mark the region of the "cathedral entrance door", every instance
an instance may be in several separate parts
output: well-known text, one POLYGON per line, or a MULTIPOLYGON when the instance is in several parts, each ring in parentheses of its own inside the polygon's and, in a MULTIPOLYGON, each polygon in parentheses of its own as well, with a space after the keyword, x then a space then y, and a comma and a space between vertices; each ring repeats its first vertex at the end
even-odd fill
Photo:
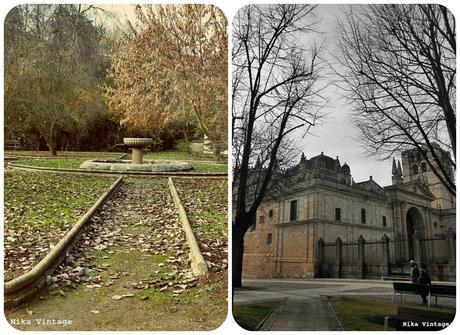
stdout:
POLYGON ((407 238, 408 252, 408 259, 412 261, 415 257, 414 244, 414 236, 415 230, 422 234, 423 226, 423 221, 422 216, 419 210, 415 207, 411 207, 408 211, 406 215, 407 238))

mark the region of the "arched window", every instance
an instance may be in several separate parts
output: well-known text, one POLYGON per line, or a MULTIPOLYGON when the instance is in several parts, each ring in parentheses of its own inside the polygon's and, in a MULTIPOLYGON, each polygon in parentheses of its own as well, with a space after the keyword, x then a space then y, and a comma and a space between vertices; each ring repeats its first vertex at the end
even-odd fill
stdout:
POLYGON ((413 173, 416 174, 418 173, 418 166, 417 165, 413 165, 413 173))
POLYGON ((421 168, 422 172, 426 172, 427 171, 427 167, 425 162, 422 162, 421 164, 421 168))

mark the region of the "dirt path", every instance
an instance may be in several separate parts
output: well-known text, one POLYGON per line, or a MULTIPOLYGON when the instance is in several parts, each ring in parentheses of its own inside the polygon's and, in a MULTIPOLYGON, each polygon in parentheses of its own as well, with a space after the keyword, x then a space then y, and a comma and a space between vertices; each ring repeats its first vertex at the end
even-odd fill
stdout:
POLYGON ((52 276, 50 289, 32 302, 5 312, 8 321, 16 328, 26 330, 209 330, 219 326, 225 319, 227 312, 227 295, 226 272, 220 272, 203 281, 198 281, 193 277, 188 264, 188 250, 184 247, 185 238, 169 195, 166 179, 128 179, 126 183, 118 192, 113 201, 107 204, 84 234, 77 250, 71 254, 61 268, 52 276))

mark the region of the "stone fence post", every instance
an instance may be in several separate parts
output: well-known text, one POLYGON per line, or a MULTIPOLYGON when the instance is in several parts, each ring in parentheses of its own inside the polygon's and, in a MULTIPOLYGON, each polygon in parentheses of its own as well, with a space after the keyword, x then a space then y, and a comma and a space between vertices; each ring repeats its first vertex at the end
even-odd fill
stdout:
POLYGON ((341 241, 340 237, 337 237, 335 244, 336 244, 336 256, 335 269, 337 274, 337 278, 341 278, 342 262, 342 239, 341 241))
POLYGON ((317 275, 318 277, 322 277, 323 268, 324 260, 324 240, 321 238, 320 238, 317 243, 317 270, 316 268, 317 275))
POLYGON ((382 238, 382 253, 383 257, 382 262, 382 272, 383 276, 387 276, 390 275, 390 240, 389 238, 385 233, 382 238))
POLYGON ((421 237, 420 233, 416 230, 414 233, 413 237, 414 257, 415 262, 420 266, 424 265, 424 262, 422 254, 422 245, 421 237))
POLYGON ((358 264, 360 275, 360 276, 363 280, 365 277, 365 250, 364 248, 365 240, 362 235, 360 235, 357 241, 358 245, 358 264))
POLYGON ((448 272, 449 280, 451 281, 455 281, 456 279, 456 247, 455 242, 456 244, 455 237, 456 239, 455 231, 454 233, 450 227, 446 233, 446 236, 448 247, 449 258, 448 263, 448 272))

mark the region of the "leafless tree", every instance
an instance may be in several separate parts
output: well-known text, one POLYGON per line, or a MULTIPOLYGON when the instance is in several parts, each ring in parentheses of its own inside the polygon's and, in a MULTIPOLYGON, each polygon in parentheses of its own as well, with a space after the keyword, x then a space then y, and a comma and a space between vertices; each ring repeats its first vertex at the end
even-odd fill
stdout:
POLYGON ((373 5, 369 6, 351 7, 345 12, 345 19, 340 23, 338 63, 341 65, 336 69, 342 79, 344 88, 354 107, 354 122, 360 130, 360 139, 371 155, 377 154, 386 159, 404 150, 417 149, 435 174, 450 193, 455 196, 455 182, 451 167, 455 170, 456 148, 456 42, 454 17, 445 7, 437 5, 373 5), (444 155, 442 149, 452 155, 444 155))
POLYGON ((318 55, 321 48, 308 38, 313 31, 314 23, 311 14, 315 7, 308 5, 279 5, 257 6, 252 5, 242 8, 237 14, 233 23, 233 86, 232 107, 233 149, 234 165, 233 169, 235 201, 235 214, 233 228, 233 287, 240 287, 244 246, 244 236, 249 227, 255 223, 256 211, 267 194, 274 173, 292 160, 292 135, 302 131, 306 133, 317 122, 320 108, 324 102, 319 95, 319 88, 321 62, 318 55))

